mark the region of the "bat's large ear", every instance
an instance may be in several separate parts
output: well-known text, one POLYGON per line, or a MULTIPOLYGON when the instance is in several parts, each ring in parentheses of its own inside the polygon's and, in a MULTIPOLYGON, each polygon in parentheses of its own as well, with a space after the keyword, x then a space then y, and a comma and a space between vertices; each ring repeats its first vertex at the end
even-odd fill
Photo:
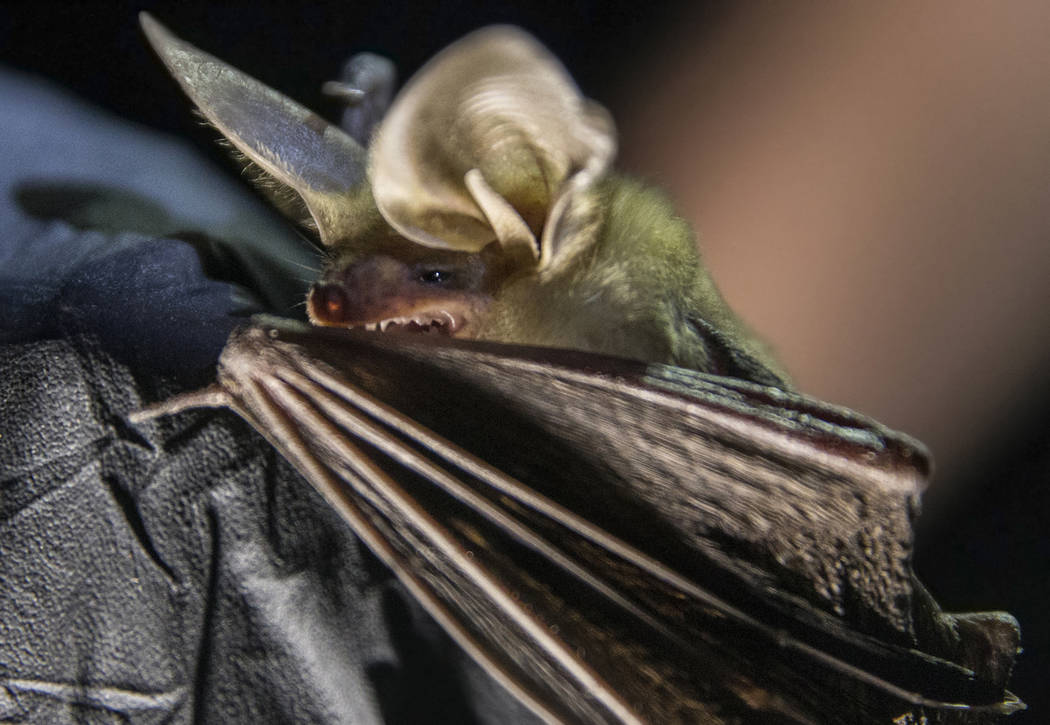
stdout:
POLYGON ((560 253, 558 248, 575 200, 606 171, 615 153, 615 131, 606 111, 583 97, 561 64, 530 35, 511 27, 496 26, 473 33, 440 53, 409 81, 393 103, 373 143, 370 172, 375 201, 386 220, 405 237, 429 246, 476 252, 497 238, 506 250, 546 267, 560 253))
POLYGON ((330 245, 353 230, 354 197, 367 191, 365 150, 347 134, 295 102, 256 80, 178 38, 145 12, 139 17, 143 30, 155 51, 203 115, 251 162, 280 185, 294 192, 306 207, 323 243, 330 245))

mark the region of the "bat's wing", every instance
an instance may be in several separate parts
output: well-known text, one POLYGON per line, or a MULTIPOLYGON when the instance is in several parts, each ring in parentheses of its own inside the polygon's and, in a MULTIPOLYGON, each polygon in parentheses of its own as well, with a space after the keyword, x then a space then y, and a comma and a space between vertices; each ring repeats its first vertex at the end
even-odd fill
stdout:
POLYGON ((160 413, 194 405, 226 405, 240 413, 289 458, 457 641, 524 702, 548 720, 579 722, 843 723, 910 722, 984 722, 1023 706, 1004 689, 1017 645, 1017 625, 1006 614, 956 618, 940 614, 910 573, 911 524, 929 464, 919 444, 846 410, 782 391, 663 366, 648 366, 572 352, 263 325, 234 334, 221 359, 219 385, 206 394, 171 402, 160 413))

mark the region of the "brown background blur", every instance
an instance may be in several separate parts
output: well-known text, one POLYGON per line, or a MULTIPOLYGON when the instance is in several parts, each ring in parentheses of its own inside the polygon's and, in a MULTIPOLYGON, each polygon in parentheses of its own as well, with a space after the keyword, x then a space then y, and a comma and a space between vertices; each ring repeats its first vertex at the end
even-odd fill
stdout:
POLYGON ((715 23, 685 14, 646 76, 636 78, 619 102, 624 161, 629 168, 669 188, 702 235, 702 250, 730 303, 773 344, 803 391, 864 411, 927 442, 938 460, 940 480, 955 480, 973 447, 984 446, 1044 381, 1050 364, 1050 3, 1038 0, 1004 2, 743 3, 715 23))

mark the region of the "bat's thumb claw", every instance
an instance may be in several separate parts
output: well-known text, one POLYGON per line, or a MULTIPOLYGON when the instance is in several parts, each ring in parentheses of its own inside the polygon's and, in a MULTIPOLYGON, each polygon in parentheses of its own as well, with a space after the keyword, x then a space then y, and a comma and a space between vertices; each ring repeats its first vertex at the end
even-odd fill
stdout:
POLYGON ((231 402, 230 395, 218 384, 214 384, 206 388, 182 394, 161 402, 154 403, 130 413, 128 417, 132 423, 137 424, 161 416, 174 414, 190 408, 209 407, 228 407, 231 402))

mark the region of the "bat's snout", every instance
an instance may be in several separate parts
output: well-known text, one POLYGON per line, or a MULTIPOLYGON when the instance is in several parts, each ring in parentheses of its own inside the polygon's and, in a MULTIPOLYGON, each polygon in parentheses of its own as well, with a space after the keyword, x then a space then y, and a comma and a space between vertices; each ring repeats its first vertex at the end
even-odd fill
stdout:
POLYGON ((317 326, 352 327, 361 327, 383 331, 390 329, 407 332, 452 335, 462 331, 466 324, 466 318, 460 305, 451 300, 411 300, 404 298, 388 298, 363 302, 353 295, 344 284, 318 281, 312 288, 308 296, 307 307, 310 321, 317 326))

